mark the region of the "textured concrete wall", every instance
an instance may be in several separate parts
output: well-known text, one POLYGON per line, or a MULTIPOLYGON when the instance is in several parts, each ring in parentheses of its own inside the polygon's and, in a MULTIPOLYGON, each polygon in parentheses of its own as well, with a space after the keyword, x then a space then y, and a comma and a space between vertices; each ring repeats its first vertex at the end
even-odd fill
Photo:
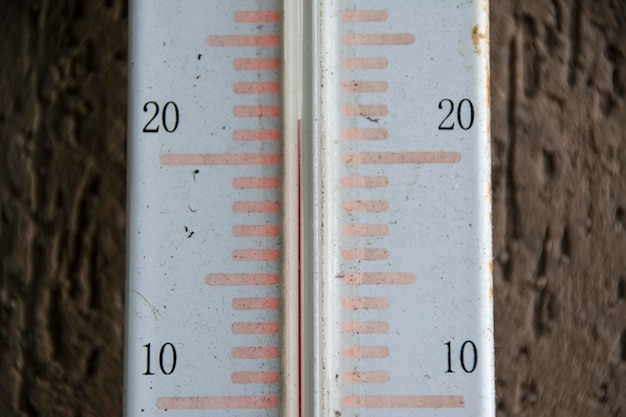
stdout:
POLYGON ((127 54, 127 5, 121 1, 94 1, 72 0, 30 1, 0 1, 0 216, 0 416, 121 416, 123 293, 124 279, 126 58, 127 54))
MULTIPOLYGON (((620 0, 491 0, 492 104, 497 382, 499 416, 626 416, 626 3, 620 0)), ((127 3, 122 0, 0 0, 0 301, 0 416, 120 416, 121 411, 125 196, 125 129, 127 62, 127 3)))
POLYGON ((626 106, 626 3, 620 0, 525 0, 507 2, 492 0, 492 110, 496 316, 498 413, 502 416, 626 416, 626 106))

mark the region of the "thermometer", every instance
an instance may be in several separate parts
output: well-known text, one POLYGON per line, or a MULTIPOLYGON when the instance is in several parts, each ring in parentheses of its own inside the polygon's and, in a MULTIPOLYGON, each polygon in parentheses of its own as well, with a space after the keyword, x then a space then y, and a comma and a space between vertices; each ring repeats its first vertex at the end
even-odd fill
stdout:
POLYGON ((205 1, 131 0, 129 106, 129 200, 125 382, 125 416, 181 416, 388 417, 419 416, 482 417, 495 415, 493 340, 489 98, 488 3, 481 0, 338 0, 251 0, 205 1))

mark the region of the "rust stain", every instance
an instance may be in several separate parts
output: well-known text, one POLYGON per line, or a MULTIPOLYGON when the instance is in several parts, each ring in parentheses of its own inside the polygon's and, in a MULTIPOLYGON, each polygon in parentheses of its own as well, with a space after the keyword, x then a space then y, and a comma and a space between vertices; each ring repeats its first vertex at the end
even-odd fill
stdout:
POLYGON ((480 46, 480 42, 487 39, 487 35, 485 32, 481 32, 479 25, 478 24, 473 27, 472 32, 472 40, 474 44, 475 47, 474 52, 478 54, 482 53, 480 46))
MULTIPOLYGON (((481 29, 481 25, 477 24, 472 27, 471 35, 474 46, 474 53, 480 55, 485 59, 484 63, 485 77, 485 89, 487 109, 491 111, 491 82, 490 65, 488 53, 489 50, 488 45, 489 38, 488 33, 488 27, 481 29), (481 47, 481 43, 484 43, 485 47, 481 47)), ((491 132, 491 124, 490 121, 487 125, 487 130, 488 138, 490 138, 491 132)))
MULTIPOLYGON (((488 61, 485 67, 486 77, 486 96, 487 104, 489 111, 491 108, 491 82, 490 78, 491 78, 489 62, 488 61)), ((491 125, 489 124, 488 128, 490 134, 490 131, 491 125)))
MULTIPOLYGON (((491 86, 489 58, 487 55, 489 49, 481 47, 481 43, 488 42, 488 29, 482 31, 479 23, 473 26, 471 34, 474 47, 474 53, 482 56, 485 60, 485 89, 487 109, 491 110, 491 86)), ((491 123, 488 123, 487 130, 488 138, 491 134, 491 123)))

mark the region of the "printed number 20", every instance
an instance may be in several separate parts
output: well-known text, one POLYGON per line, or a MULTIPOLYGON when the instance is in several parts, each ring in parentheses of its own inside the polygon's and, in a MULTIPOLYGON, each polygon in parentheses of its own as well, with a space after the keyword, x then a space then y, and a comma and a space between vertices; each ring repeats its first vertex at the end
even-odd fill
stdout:
MULTIPOLYGON (((472 102, 469 99, 465 98, 460 101, 456 107, 456 118, 459 127, 463 130, 469 130, 472 126, 474 122, 475 112, 472 102)), ((439 125, 439 130, 454 130, 456 125, 453 117, 451 120, 451 117, 455 111, 455 103, 449 99, 444 99, 439 102, 438 108, 443 110, 446 106, 448 109, 448 113, 439 125)))
POLYGON ((149 133, 158 133, 161 125, 162 125, 166 132, 171 133, 177 129, 179 122, 179 110, 177 105, 172 101, 167 102, 161 111, 158 103, 154 101, 149 101, 144 104, 143 109, 144 112, 152 112, 153 114, 149 121, 145 125, 142 132, 149 133), (159 114, 161 112, 161 124, 156 120, 159 114))

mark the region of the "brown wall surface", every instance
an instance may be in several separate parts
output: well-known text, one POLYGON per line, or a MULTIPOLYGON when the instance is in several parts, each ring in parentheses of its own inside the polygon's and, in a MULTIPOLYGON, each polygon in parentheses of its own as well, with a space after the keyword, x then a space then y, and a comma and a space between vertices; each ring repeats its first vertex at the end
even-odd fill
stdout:
MULTIPOLYGON (((497 404, 499 416, 626 416, 626 3, 621 0, 491 0, 492 112, 497 404)), ((127 2, 123 0, 0 0, 0 303, 0 416, 121 416, 125 235, 125 169, 127 54, 127 2)))
POLYGON ((505 2, 493 0, 491 7, 493 183, 494 216, 495 300, 498 410, 499 416, 626 416, 626 106, 626 2, 619 0, 526 0, 505 2))

